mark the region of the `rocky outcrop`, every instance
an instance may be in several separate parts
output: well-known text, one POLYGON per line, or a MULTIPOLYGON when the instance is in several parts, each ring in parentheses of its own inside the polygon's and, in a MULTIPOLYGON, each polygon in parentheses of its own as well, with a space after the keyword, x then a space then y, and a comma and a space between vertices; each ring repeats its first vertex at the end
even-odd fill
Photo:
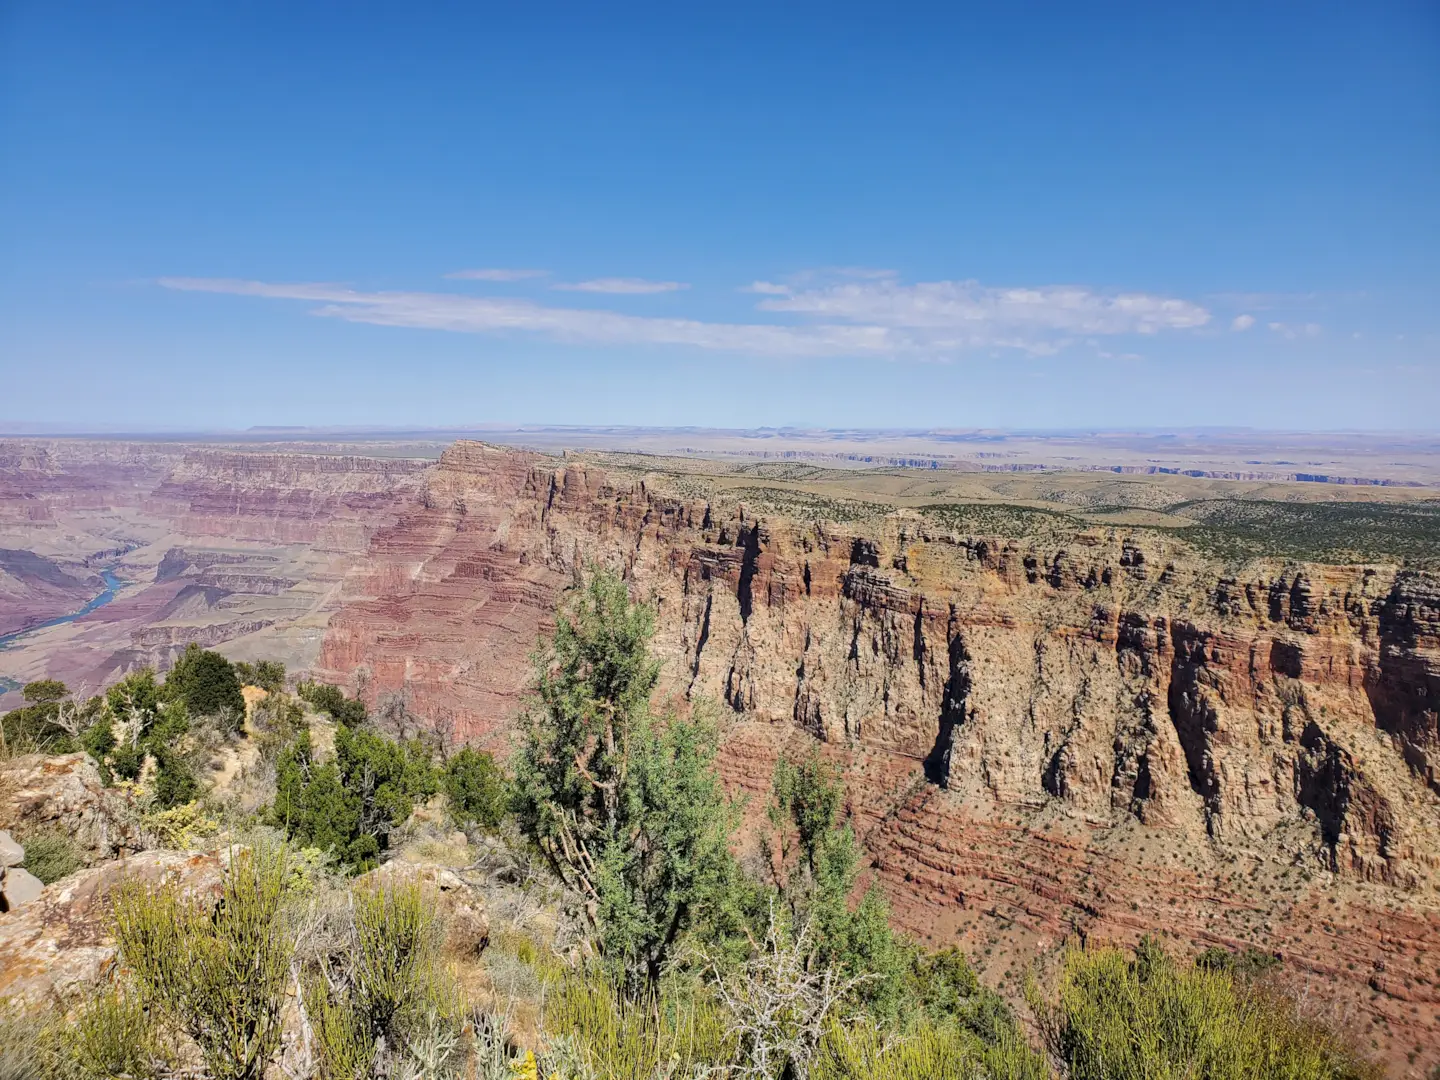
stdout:
POLYGON ((28 755, 0 763, 0 827, 20 835, 43 831, 61 832, 72 839, 84 852, 88 862, 95 863, 138 851, 143 846, 135 817, 122 794, 103 785, 96 763, 84 753, 54 756, 28 755))
POLYGON ((1435 894, 1440 848, 1440 797, 1434 788, 1437 615, 1435 578, 1386 566, 1338 566, 1258 560, 1230 567, 1204 557, 1171 533, 1076 524, 1069 532, 978 534, 917 511, 802 520, 669 478, 607 472, 586 464, 459 442, 447 452, 409 513, 375 536, 364 573, 347 580, 348 601, 331 621, 319 663, 327 674, 371 695, 406 692, 417 713, 464 736, 503 746, 528 673, 527 656, 561 592, 590 561, 614 567, 657 604, 666 693, 682 700, 711 699, 733 718, 722 753, 727 781, 761 796, 780 750, 818 742, 846 772, 851 811, 898 919, 928 941, 960 941, 1003 969, 1078 929, 1132 940, 1145 931, 1172 930, 1193 944, 1232 942, 1286 948, 1296 971, 1322 972, 1396 1037, 1440 1043, 1430 972, 1384 945, 1396 910, 1405 912, 1422 957, 1440 951, 1435 894), (1405 995, 1373 995, 1367 971, 1407 969, 1405 995), (1345 966, 1327 954, 1342 921, 1350 925, 1345 966))
POLYGON ((224 868, 220 856, 197 852, 152 851, 77 872, 45 888, 36 899, 19 910, 0 917, 0 998, 26 1005, 63 1001, 99 982, 114 964, 116 949, 110 933, 110 896, 125 882, 140 882, 152 888, 166 881, 177 881, 186 892, 218 895, 224 868))

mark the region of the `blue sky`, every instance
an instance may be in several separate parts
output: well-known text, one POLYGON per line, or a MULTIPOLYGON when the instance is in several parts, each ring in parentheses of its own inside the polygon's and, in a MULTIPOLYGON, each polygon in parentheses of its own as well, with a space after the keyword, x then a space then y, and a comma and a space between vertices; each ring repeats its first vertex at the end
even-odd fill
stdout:
POLYGON ((1436 428, 1440 389, 1440 9, 1433 3, 778 5, 81 4, 9 0, 0 14, 0 420, 189 429, 278 424, 628 423, 769 426, 1436 428))

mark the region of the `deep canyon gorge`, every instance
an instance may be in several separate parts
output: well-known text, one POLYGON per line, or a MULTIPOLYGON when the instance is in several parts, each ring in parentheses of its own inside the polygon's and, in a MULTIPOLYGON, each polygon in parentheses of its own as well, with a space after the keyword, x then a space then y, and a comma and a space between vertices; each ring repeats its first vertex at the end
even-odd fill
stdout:
MULTIPOLYGON (((78 610, 100 591, 102 568, 122 582, 113 601, 69 622, 22 635, 0 653, 5 687, 49 676, 90 692, 141 664, 165 665, 191 640, 239 659, 274 657, 377 702, 390 697, 450 735, 503 750, 529 676, 529 656, 564 590, 592 563, 616 568, 657 608, 664 698, 678 708, 711 708, 721 723, 726 783, 758 815, 777 755, 816 744, 844 770, 849 812, 899 924, 932 945, 960 943, 991 983, 1017 997, 1025 970, 1073 933, 1129 943, 1156 932, 1186 949, 1258 947, 1281 958, 1286 980, 1398 1067, 1428 1067, 1440 1046, 1440 579, 1423 559, 1334 557, 1223 545, 1233 508, 1288 506, 1283 484, 1233 490, 1203 478, 1043 477, 958 495, 924 470, 848 474, 779 463, 736 470, 696 460, 601 454, 558 456, 462 440, 434 459, 405 447, 230 447, 118 441, 0 440, 0 634, 18 632, 78 610)), ((1414 513, 1421 538, 1437 527, 1424 493, 1373 502, 1395 544, 1414 513)), ((1293 501, 1302 515, 1362 503, 1293 501)))

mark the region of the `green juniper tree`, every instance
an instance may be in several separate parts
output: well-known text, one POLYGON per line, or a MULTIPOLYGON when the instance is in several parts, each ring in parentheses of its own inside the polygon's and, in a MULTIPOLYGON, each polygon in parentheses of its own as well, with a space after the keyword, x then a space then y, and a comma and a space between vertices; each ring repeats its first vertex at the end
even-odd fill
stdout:
POLYGON ((242 685, 256 686, 270 693, 277 693, 283 690, 286 676, 285 665, 279 661, 261 660, 254 663, 238 662, 233 664, 234 672, 242 685))
POLYGON ((623 579, 597 569, 558 614, 554 636, 535 657, 534 697, 522 719, 522 739, 516 762, 516 808, 520 825, 562 880, 583 895, 600 953, 629 997, 654 990, 679 937, 692 927, 732 872, 727 842, 735 819, 715 772, 716 730, 704 718, 654 717, 650 705, 661 667, 648 650, 654 631, 654 609, 631 601, 623 579))
POLYGON ((437 793, 439 781, 425 745, 416 739, 401 743, 364 729, 353 730, 343 725, 336 728, 334 759, 323 762, 317 761, 308 730, 302 731, 277 757, 276 796, 266 815, 267 823, 285 829, 290 837, 307 846, 333 851, 343 864, 357 872, 372 868, 389 844, 389 832, 409 818, 417 804, 437 793))
POLYGON ((445 763, 443 786, 448 799, 452 819, 462 827, 476 826, 493 831, 499 827, 508 809, 509 799, 509 784, 504 772, 490 753, 464 746, 445 763))
POLYGON ((104 700, 96 696, 83 703, 71 700, 69 688, 62 682, 54 680, 40 680, 25 685, 21 690, 25 705, 0 716, 0 751, 12 754, 39 752, 51 754, 66 754, 85 748, 87 734, 104 713, 104 700))
POLYGON ((871 1010, 887 1017, 901 1010, 917 952, 889 928, 889 907, 874 885, 864 891, 857 905, 850 904, 862 870, 861 848, 850 825, 839 823, 844 789, 833 768, 815 751, 798 763, 783 757, 776 764, 768 816, 779 837, 779 849, 768 851, 777 889, 795 924, 808 921, 813 926, 817 962, 836 967, 844 976, 865 978, 856 991, 871 1010))
POLYGON ((181 701, 192 716, 214 716, 233 732, 241 730, 245 713, 245 702, 234 666, 220 654, 202 649, 192 641, 168 673, 164 686, 165 695, 172 700, 181 701))
POLYGON ((299 696, 317 710, 328 714, 335 722, 353 727, 364 723, 367 718, 367 711, 363 701, 347 698, 337 686, 310 682, 301 682, 296 690, 299 696))

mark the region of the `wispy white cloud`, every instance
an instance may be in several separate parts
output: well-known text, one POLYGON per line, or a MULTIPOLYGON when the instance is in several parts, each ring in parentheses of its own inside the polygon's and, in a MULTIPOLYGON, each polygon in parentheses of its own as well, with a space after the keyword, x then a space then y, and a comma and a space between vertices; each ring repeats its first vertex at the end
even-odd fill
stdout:
POLYGON ((1256 310, 1269 310, 1282 307, 1295 307, 1312 303, 1320 298, 1320 294, 1313 292, 1295 292, 1291 293, 1277 292, 1222 292, 1208 295, 1208 299, 1222 306, 1245 308, 1256 310))
POLYGON ((536 269, 510 268, 483 268, 454 271, 444 276, 448 279, 474 280, 494 282, 507 282, 531 279, 546 276, 548 271, 536 269))
POLYGON ((311 314, 380 325, 479 333, 534 332, 565 342, 605 345, 681 345, 725 351, 794 357, 900 353, 905 346, 880 328, 815 326, 807 327, 707 322, 685 319, 632 316, 608 311, 551 307, 523 299, 416 292, 362 292, 338 285, 305 283, 283 284, 227 279, 162 278, 159 284, 172 289, 318 302, 311 314))
MULTIPOLYGON (((809 287, 759 282, 749 288, 762 296, 757 309, 792 321, 729 322, 638 316, 613 311, 550 306, 530 299, 437 292, 377 292, 324 283, 283 284, 227 279, 165 278, 159 283, 167 288, 310 302, 317 316, 382 325, 477 333, 532 333, 560 341, 601 345, 667 345, 781 357, 866 356, 944 360, 972 350, 1012 349, 1038 356, 1053 355, 1071 345, 1077 336, 1142 335, 1201 327, 1211 318, 1207 310, 1189 301, 1142 293, 1108 294, 1077 286, 999 289, 968 282, 946 281, 906 285, 886 273, 809 287)), ((634 292, 638 289, 595 289, 591 292, 634 292)))
POLYGON ((1322 332, 1322 325, 1315 323, 1293 324, 1284 322, 1272 321, 1267 324, 1269 330, 1278 334, 1288 340, 1295 340, 1302 337, 1318 337, 1322 332))
POLYGON ((550 287, 559 290, 607 294, 630 295, 653 294, 671 292, 688 289, 688 284, 672 281, 658 281, 635 278, 609 277, 570 283, 556 283, 550 287))
POLYGON ((1034 288, 992 288, 973 281, 943 281, 906 285, 888 277, 864 282, 846 282, 805 289, 758 281, 750 288, 772 298, 759 302, 759 309, 907 329, 957 333, 962 338, 1000 334, 1145 334, 1204 326, 1212 317, 1206 309, 1189 301, 1143 293, 1106 294, 1080 286, 1049 286, 1034 288))
POLYGON ((1256 321, 1255 317, 1249 314, 1242 314, 1237 316, 1232 320, 1231 329, 1235 331, 1244 331, 1253 327, 1256 321))

